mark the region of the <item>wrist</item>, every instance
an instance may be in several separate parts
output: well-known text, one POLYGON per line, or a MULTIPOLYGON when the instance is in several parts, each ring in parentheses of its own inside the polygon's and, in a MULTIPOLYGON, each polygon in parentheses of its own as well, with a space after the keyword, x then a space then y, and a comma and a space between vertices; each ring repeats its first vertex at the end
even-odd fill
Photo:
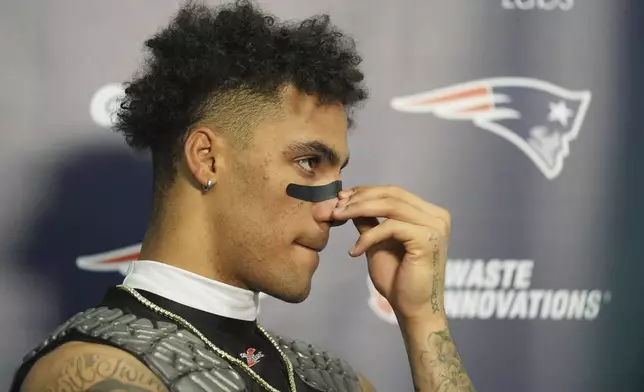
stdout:
POLYGON ((398 321, 399 326, 404 329, 417 329, 438 331, 446 329, 448 326, 448 320, 446 314, 443 312, 434 312, 432 308, 412 313, 402 314, 404 313, 394 312, 398 321))

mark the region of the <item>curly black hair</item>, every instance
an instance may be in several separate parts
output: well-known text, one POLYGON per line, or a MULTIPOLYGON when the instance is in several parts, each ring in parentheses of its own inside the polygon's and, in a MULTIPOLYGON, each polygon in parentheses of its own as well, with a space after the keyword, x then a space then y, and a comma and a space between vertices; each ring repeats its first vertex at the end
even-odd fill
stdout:
POLYGON ((358 66, 362 60, 355 50, 354 41, 331 25, 329 15, 316 16, 299 22, 278 22, 275 17, 264 13, 249 1, 239 1, 215 8, 189 1, 181 7, 168 26, 146 41, 145 46, 149 53, 141 73, 126 85, 125 96, 118 110, 114 130, 123 133, 128 144, 138 150, 151 150, 156 181, 171 180, 175 172, 175 164, 184 136, 193 126, 206 119, 217 117, 229 127, 243 128, 240 123, 276 100, 283 86, 292 86, 304 93, 315 95, 321 104, 343 104, 351 127, 351 110, 367 98, 367 90, 361 85, 364 77, 358 66), (229 121, 221 120, 227 116, 229 121))

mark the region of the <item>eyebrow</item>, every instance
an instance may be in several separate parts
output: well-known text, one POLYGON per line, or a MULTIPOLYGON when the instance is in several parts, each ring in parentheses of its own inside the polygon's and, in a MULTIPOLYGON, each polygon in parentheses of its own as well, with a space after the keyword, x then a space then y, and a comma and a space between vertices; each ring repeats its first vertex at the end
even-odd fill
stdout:
MULTIPOLYGON (((339 165, 341 160, 340 155, 337 150, 322 142, 318 141, 310 141, 306 142, 295 142, 288 145, 283 154, 319 154, 330 164, 334 166, 339 165)), ((341 166, 342 170, 349 164, 349 158, 348 156, 341 166)))

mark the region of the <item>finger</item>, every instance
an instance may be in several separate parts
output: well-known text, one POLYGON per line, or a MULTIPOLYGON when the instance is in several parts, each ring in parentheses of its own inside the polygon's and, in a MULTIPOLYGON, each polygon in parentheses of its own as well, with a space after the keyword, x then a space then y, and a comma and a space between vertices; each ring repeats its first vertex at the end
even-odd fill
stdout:
POLYGON ((361 234, 379 225, 380 223, 377 218, 367 218, 362 217, 358 218, 352 219, 354 225, 360 234, 361 234))
MULTIPOLYGON (((380 223, 377 218, 373 217, 356 217, 352 220, 359 233, 362 233, 376 226, 380 223)), ((334 211, 337 210, 341 210, 345 208, 348 201, 348 195, 343 198, 341 197, 335 208, 332 212, 332 217, 335 216, 334 211)), ((341 221, 346 221, 352 218, 338 220, 341 221)))
POLYGON ((391 198, 380 198, 378 199, 368 199, 361 201, 351 201, 347 204, 339 204, 333 212, 334 219, 343 220, 353 219, 361 217, 379 217, 401 221, 423 226, 430 226, 439 228, 442 234, 448 233, 448 227, 444 221, 420 211, 402 200, 391 198))
POLYGON ((388 198, 393 198, 401 200, 409 204, 415 208, 427 214, 443 220, 449 230, 451 227, 451 217, 448 211, 440 207, 430 203, 424 200, 418 196, 398 186, 357 186, 343 191, 343 196, 348 198, 348 202, 351 203, 367 199, 388 198))
POLYGON ((450 219, 449 212, 442 208, 426 201, 420 197, 408 191, 401 187, 395 186, 360 186, 348 189, 351 193, 350 199, 358 201, 362 199, 373 198, 378 198, 389 197, 399 199, 404 201, 416 208, 428 214, 444 219, 449 227, 450 219))
POLYGON ((431 243, 439 238, 439 233, 427 227, 393 220, 386 220, 375 227, 363 233, 350 251, 350 255, 356 257, 361 255, 371 247, 379 243, 387 240, 393 238, 402 243, 408 255, 421 257, 430 253, 433 248, 431 243))

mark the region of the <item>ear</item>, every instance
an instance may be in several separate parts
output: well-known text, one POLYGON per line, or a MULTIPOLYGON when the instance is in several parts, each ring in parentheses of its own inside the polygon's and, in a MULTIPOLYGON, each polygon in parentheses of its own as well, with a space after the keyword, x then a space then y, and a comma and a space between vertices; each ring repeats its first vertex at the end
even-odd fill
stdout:
POLYGON ((189 133, 184 142, 184 154, 187 168, 191 173, 195 181, 197 186, 203 187, 210 181, 212 185, 216 184, 223 165, 223 151, 226 145, 223 135, 214 131, 208 127, 202 126, 189 133))

